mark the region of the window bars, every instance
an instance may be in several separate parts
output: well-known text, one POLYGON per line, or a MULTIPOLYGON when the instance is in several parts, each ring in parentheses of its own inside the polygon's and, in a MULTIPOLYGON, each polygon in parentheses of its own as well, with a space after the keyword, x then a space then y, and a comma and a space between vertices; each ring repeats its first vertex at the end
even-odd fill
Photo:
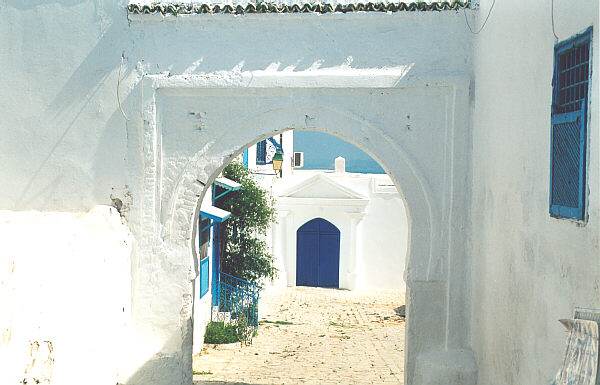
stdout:
POLYGON ((578 220, 585 220, 586 162, 587 134, 587 116, 590 56, 591 27, 587 31, 555 46, 553 89, 551 149, 550 214, 555 217, 570 218, 578 220))

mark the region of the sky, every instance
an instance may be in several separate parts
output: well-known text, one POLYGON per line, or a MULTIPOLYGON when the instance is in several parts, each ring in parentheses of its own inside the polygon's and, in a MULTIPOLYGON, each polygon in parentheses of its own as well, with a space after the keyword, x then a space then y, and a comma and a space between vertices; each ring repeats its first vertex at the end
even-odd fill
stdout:
POLYGON ((320 132, 294 130, 294 152, 304 152, 304 165, 303 169, 322 169, 333 170, 335 157, 341 156, 346 159, 346 171, 358 173, 385 173, 379 164, 368 155, 353 145, 337 137, 320 132))

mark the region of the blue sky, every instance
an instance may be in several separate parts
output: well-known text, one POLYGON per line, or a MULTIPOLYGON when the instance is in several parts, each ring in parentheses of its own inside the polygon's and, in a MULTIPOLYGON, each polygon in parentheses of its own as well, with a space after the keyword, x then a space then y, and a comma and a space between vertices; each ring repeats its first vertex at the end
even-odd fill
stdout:
POLYGON ((341 156, 346 159, 346 172, 369 173, 385 173, 379 164, 368 155, 353 145, 343 140, 331 135, 314 131, 306 131, 294 130, 294 151, 299 152, 304 152, 304 169, 323 169, 334 170, 334 158, 341 156))

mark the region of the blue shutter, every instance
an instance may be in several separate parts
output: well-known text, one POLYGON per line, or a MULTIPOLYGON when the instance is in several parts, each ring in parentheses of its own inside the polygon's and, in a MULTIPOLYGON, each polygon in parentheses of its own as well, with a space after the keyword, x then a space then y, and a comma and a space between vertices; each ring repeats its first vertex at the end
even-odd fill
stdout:
POLYGON ((258 142, 256 146, 256 163, 259 164, 265 164, 266 160, 266 140, 261 140, 263 141, 258 142))
POLYGON ((560 114, 552 115, 552 138, 550 202, 550 213, 555 216, 584 220, 584 215, 585 193, 584 195, 586 161, 585 154, 586 143, 585 126, 585 105, 583 102, 581 109, 577 111, 560 114))
MULTIPOLYGON (((199 247, 198 252, 200 261, 199 268, 200 299, 207 293, 209 285, 209 259, 208 255, 209 241, 211 232, 210 228, 211 224, 211 219, 201 216, 199 220, 199 227, 201 231, 199 237, 199 247)), ((213 190, 214 192, 214 185, 213 190)))
POLYGON ((243 153, 243 166, 246 170, 248 167, 248 149, 245 149, 243 153))
POLYGON ((200 261, 200 298, 201 298, 208 292, 209 284, 209 258, 207 257, 200 261))

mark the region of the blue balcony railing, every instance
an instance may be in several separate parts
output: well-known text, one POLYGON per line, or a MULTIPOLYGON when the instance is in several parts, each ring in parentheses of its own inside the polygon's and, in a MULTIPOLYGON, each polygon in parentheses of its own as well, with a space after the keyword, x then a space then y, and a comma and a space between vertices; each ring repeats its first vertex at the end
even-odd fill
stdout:
MULTIPOLYGON (((232 321, 238 319, 241 315, 245 316, 248 327, 255 329, 258 327, 258 305, 261 287, 257 285, 222 272, 219 275, 220 280, 217 286, 217 295, 218 303, 214 306, 218 308, 218 314, 226 314, 232 321)), ((215 319, 213 314, 213 321, 223 321, 223 319, 215 319)))

